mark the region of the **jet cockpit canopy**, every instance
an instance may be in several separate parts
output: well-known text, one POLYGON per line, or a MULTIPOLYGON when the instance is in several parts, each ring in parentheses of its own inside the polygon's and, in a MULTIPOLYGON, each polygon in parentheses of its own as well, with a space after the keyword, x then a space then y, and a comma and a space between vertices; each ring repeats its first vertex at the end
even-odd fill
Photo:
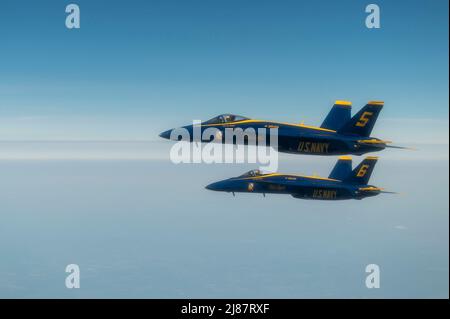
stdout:
POLYGON ((202 123, 205 124, 216 124, 233 122, 245 120, 248 120, 249 118, 243 116, 230 114, 223 114, 209 120, 205 122, 202 123))
POLYGON ((257 169, 253 170, 252 170, 238 177, 244 178, 242 177, 254 177, 258 176, 263 175, 261 171, 257 169))

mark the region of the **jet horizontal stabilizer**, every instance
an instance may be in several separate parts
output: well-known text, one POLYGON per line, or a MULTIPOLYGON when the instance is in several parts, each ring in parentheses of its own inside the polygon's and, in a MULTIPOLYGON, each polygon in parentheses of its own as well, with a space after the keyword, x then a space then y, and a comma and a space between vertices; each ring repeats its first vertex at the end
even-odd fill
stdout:
POLYGON ((384 147, 391 148, 400 149, 411 150, 415 151, 418 149, 409 147, 397 146, 391 145, 387 145, 384 147))
POLYGON ((396 192, 386 191, 382 188, 370 186, 369 187, 365 187, 359 188, 359 191, 370 192, 374 192, 390 194, 400 194, 396 192))
POLYGON ((415 148, 405 147, 402 146, 386 145, 392 143, 392 141, 387 141, 375 139, 369 139, 367 140, 357 140, 358 144, 382 148, 392 148, 401 149, 412 150, 416 150, 415 148))

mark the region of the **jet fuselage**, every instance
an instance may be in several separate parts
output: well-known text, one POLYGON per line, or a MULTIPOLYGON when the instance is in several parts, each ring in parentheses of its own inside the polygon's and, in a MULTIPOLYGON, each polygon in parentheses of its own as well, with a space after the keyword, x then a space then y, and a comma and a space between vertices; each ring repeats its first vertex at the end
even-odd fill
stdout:
MULTIPOLYGON (((381 192, 379 188, 366 184, 362 185, 346 183, 339 180, 314 176, 287 175, 283 174, 273 173, 271 174, 265 174, 250 176, 245 175, 224 180, 210 184, 205 188, 211 190, 235 193, 242 192, 246 193, 281 194, 289 194, 296 198, 322 200, 332 200, 361 199, 378 195, 381 192)), ((251 175, 250 171, 247 175, 251 175)))
MULTIPOLYGON (((380 151, 387 146, 378 138, 344 135, 340 134, 333 130, 301 124, 293 124, 256 120, 244 120, 228 123, 190 125, 182 127, 189 133, 191 142, 226 142, 227 128, 229 133, 233 130, 236 135, 231 141, 235 144, 248 144, 252 142, 247 135, 253 133, 256 137, 255 144, 259 145, 275 147, 279 152, 299 154, 318 155, 342 155, 349 154, 360 155, 371 152, 380 151), (210 128, 214 128, 219 133, 211 136, 205 136, 205 131, 210 128), (274 145, 273 134, 277 138, 276 145, 274 145), (199 134, 194 134, 195 129, 199 130, 199 134), (240 134, 243 138, 239 139, 240 134)), ((173 130, 169 130, 160 134, 160 136, 167 139, 180 140, 173 130)))

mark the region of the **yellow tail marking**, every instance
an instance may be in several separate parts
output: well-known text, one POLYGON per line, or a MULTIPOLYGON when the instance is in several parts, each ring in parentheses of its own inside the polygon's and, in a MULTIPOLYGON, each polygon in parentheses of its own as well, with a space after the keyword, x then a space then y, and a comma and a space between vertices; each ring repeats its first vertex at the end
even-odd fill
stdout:
POLYGON ((369 112, 365 111, 361 116, 356 124, 356 126, 360 127, 364 127, 366 126, 370 119, 373 114, 373 112, 369 112))
POLYGON ((357 177, 364 177, 366 174, 369 167, 369 165, 365 164, 363 165, 362 165, 357 174, 357 177))
POLYGON ((336 100, 335 103, 337 105, 348 106, 352 106, 352 103, 349 101, 340 100, 336 100))
POLYGON ((384 105, 384 101, 369 101, 368 104, 371 105, 384 105))

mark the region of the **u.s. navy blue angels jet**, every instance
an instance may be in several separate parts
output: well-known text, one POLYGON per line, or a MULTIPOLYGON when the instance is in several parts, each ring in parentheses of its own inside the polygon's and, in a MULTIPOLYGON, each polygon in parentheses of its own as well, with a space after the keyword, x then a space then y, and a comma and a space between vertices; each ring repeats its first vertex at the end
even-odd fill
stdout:
MULTIPOLYGON (((223 143, 222 136, 226 133, 225 128, 233 129, 240 128, 244 131, 250 127, 258 135, 258 129, 264 128, 268 129, 276 128, 278 137, 276 149, 281 152, 317 155, 345 155, 349 154, 360 155, 370 152, 380 151, 387 147, 398 148, 403 148, 386 144, 392 143, 370 136, 375 123, 384 103, 380 101, 371 101, 351 118, 351 103, 347 101, 336 101, 334 105, 320 127, 298 124, 294 124, 252 119, 241 116, 229 114, 224 114, 197 125, 190 125, 182 127, 190 134, 190 142, 200 142, 195 139, 194 128, 199 128, 201 133, 200 138, 202 142, 210 142, 216 138, 202 139, 201 137, 207 128, 216 128, 223 143)), ((180 140, 180 136, 172 133, 176 130, 168 130, 160 134, 161 138, 180 140)), ((265 145, 270 146, 270 130, 265 130, 265 145)), ((239 143, 236 139, 232 139, 234 144, 239 143)), ((257 135, 256 144, 260 140, 257 135)))
POLYGON ((368 182, 378 158, 376 157, 367 157, 352 171, 352 159, 348 156, 342 156, 338 161, 331 172, 328 178, 315 176, 305 176, 275 173, 263 174, 258 170, 251 171, 240 176, 213 183, 207 186, 206 189, 217 191, 231 192, 234 196, 234 192, 260 193, 289 194, 293 197, 303 199, 326 200, 362 199, 366 197, 376 196, 381 193, 393 193, 384 191, 380 188, 368 184, 368 182))

